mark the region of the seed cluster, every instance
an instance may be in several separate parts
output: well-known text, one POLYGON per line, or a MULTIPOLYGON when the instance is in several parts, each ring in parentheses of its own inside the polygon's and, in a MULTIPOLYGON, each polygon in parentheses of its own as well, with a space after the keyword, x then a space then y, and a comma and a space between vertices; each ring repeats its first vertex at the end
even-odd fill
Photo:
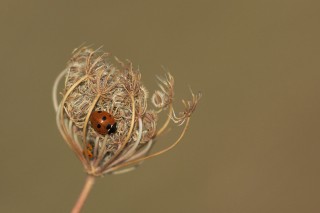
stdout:
POLYGON ((177 114, 174 111, 172 106, 174 81, 173 77, 168 73, 163 79, 159 77, 159 84, 160 90, 155 91, 151 98, 152 103, 157 108, 155 110, 147 108, 148 92, 141 82, 141 75, 138 69, 134 69, 130 61, 123 62, 116 58, 112 59, 109 54, 102 52, 100 49, 96 50, 86 47, 82 47, 74 50, 73 54, 67 65, 66 69, 58 76, 54 86, 54 103, 57 113, 57 125, 62 135, 68 144, 83 164, 88 174, 98 176, 106 174, 114 173, 119 170, 130 166, 134 168, 144 160, 162 153, 168 150, 163 150, 153 154, 149 154, 151 149, 154 144, 154 138, 159 136, 167 127, 171 120, 180 125, 187 122, 181 136, 173 145, 179 142, 188 125, 190 117, 200 99, 200 95, 193 95, 193 100, 188 102, 182 101, 185 105, 185 111, 177 114), (89 116, 96 111, 101 111, 106 112, 113 116, 116 123, 116 130, 109 134, 100 134, 95 129, 89 116), (57 86, 64 75, 65 77, 64 91, 62 93, 62 99, 59 105, 57 99, 57 86), (166 110, 169 112, 163 114, 168 116, 166 121, 159 129, 157 126, 158 114, 166 110))

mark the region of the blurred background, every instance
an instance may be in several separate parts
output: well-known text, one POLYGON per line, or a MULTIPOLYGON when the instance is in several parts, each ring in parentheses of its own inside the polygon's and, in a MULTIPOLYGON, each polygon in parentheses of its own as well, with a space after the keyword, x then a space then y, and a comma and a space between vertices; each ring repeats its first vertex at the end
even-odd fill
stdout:
MULTIPOLYGON (((51 90, 55 77, 64 69, 73 49, 85 42, 96 47, 103 45, 103 49, 122 59, 129 59, 140 69, 144 83, 151 93, 156 89, 156 75, 162 76, 165 72, 160 66, 166 67, 175 78, 175 105, 181 109, 180 98, 190 99, 189 85, 194 91, 202 91, 203 97, 191 120, 191 126, 184 139, 176 148, 165 154, 147 161, 138 169, 130 173, 98 179, 84 207, 83 212, 137 212, 168 213, 185 212, 250 213, 319 212, 320 170, 319 166, 320 132, 320 54, 320 2, 308 0, 228 1, 219 0, 207 1, 43 1, 37 0, 23 1, 0 0, 0 61, 1 139, 0 212, 69 212, 80 193, 86 176, 80 163, 65 143, 57 130, 51 98, 51 90)), ((172 126, 172 131, 159 140, 156 149, 167 146, 173 142, 181 128, 172 126)))

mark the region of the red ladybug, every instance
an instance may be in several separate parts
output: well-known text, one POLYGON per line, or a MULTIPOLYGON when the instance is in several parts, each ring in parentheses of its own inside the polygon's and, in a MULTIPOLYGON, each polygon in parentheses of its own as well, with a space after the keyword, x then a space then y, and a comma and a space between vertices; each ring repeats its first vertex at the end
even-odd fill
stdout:
POLYGON ((115 120, 111 114, 105 111, 93 111, 90 117, 91 124, 95 131, 102 135, 111 134, 116 132, 117 128, 117 124, 115 120))

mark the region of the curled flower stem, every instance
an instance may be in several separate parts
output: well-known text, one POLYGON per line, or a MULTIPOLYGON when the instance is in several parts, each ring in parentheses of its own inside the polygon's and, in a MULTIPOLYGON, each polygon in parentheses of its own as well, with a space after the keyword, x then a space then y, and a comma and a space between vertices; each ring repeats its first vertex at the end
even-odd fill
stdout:
MULTIPOLYGON (((58 128, 61 134, 66 142, 72 149, 76 154, 76 155, 86 168, 87 168, 86 162, 84 158, 80 155, 78 154, 81 153, 80 147, 72 140, 71 135, 69 135, 66 129, 64 122, 59 119, 59 115, 57 112, 56 120, 58 128), (62 126, 64 126, 64 130, 63 128, 62 126)), ((58 111, 60 111, 61 105, 60 105, 58 109, 58 111)))
MULTIPOLYGON (((87 139, 86 141, 87 133, 87 127, 88 123, 91 113, 100 97, 100 92, 95 98, 93 101, 93 102, 88 110, 88 113, 85 120, 83 130, 83 137, 84 147, 87 147, 87 139)), ((85 157, 88 162, 89 162, 89 159, 88 154, 89 153, 85 152, 85 157)))
POLYGON ((54 84, 52 92, 53 103, 55 111, 59 110, 58 109, 58 105, 57 90, 59 83, 62 78, 63 77, 64 77, 67 72, 67 70, 65 70, 61 72, 57 77, 54 83, 54 84))
POLYGON ((109 172, 117 170, 123 167, 125 167, 134 164, 138 163, 145 160, 162 154, 168 151, 177 145, 183 137, 187 129, 189 124, 190 118, 187 118, 186 123, 182 132, 178 139, 170 146, 162 150, 155 153, 149 155, 145 157, 142 157, 134 160, 128 161, 117 166, 112 167, 109 171, 109 172))
POLYGON ((72 213, 79 213, 81 210, 83 206, 84 202, 85 202, 92 187, 95 181, 95 177, 90 175, 88 175, 83 188, 81 193, 80 194, 78 199, 71 212, 72 213))
POLYGON ((67 143, 74 151, 79 159, 86 165, 83 158, 78 154, 82 152, 81 151, 77 145, 73 142, 71 136, 67 132, 64 121, 63 116, 60 116, 60 113, 63 113, 63 105, 61 104, 58 105, 58 100, 57 94, 58 96, 57 89, 59 84, 62 78, 66 73, 66 69, 59 74, 54 83, 52 96, 53 100, 54 107, 56 112, 57 112, 56 120, 58 128, 61 134, 67 143))
POLYGON ((82 153, 79 149, 75 144, 71 138, 69 134, 67 134, 67 132, 64 121, 64 109, 63 107, 66 101, 66 100, 70 94, 76 87, 77 86, 86 79, 89 77, 86 75, 81 78, 72 86, 69 89, 64 96, 60 104, 60 109, 58 109, 58 113, 57 115, 59 120, 58 121, 58 126, 60 126, 60 128, 59 129, 65 140, 68 141, 68 142, 75 152, 80 160, 84 163, 85 167, 89 168, 89 165, 82 155, 82 153))
POLYGON ((143 129, 142 119, 140 118, 138 119, 139 129, 138 137, 137 139, 133 146, 124 154, 112 163, 109 165, 112 166, 118 163, 127 159, 133 155, 136 150, 136 149, 138 146, 140 142, 142 135, 142 127, 143 129))
POLYGON ((127 136, 122 144, 122 146, 120 148, 109 161, 107 164, 105 164, 101 170, 101 172, 107 169, 108 167, 116 158, 122 151, 126 145, 130 138, 133 130, 135 119, 135 103, 134 98, 132 94, 130 94, 130 96, 132 103, 132 115, 130 128, 127 136))
POLYGON ((167 127, 171 119, 171 115, 173 110, 172 104, 170 104, 169 109, 169 111, 167 119, 163 126, 158 130, 154 137, 161 135, 163 132, 167 127))
MULTIPOLYGON (((95 168, 100 164, 103 159, 103 156, 105 153, 107 142, 107 137, 105 137, 104 141, 103 139, 102 147, 99 152, 98 155, 93 164, 93 168, 95 168)), ((96 146, 98 146, 97 143, 96 146)))

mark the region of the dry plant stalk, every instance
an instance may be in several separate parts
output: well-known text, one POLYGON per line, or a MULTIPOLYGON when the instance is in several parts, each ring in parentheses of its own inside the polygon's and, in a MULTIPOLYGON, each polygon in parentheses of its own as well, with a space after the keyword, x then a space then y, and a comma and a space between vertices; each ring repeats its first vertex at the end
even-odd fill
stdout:
POLYGON ((82 192, 72 212, 79 212, 94 181, 95 177, 110 174, 118 174, 133 170, 145 160, 163 153, 169 150, 179 143, 187 129, 191 115, 194 111, 201 96, 200 92, 196 95, 192 93, 192 101, 182 101, 185 107, 183 112, 175 113, 172 105, 174 93, 174 79, 170 73, 166 74, 164 78, 158 78, 160 90, 155 91, 151 98, 155 109, 147 108, 148 92, 141 82, 141 75, 139 71, 134 69, 130 61, 123 62, 116 58, 111 62, 112 58, 107 53, 103 53, 100 49, 94 50, 87 47, 81 47, 74 50, 65 70, 60 73, 53 86, 53 100, 56 113, 56 120, 59 131, 68 145, 82 163, 86 172, 89 176, 82 192), (113 134, 102 135, 95 131, 90 121, 90 116, 93 111, 105 111, 112 114, 117 123, 117 131, 113 134), (150 154, 150 150, 154 145, 155 138, 161 135, 167 128, 171 120, 178 125, 184 125, 181 135, 172 145, 160 151, 150 154), (60 82, 65 75, 64 89, 60 103, 58 104, 58 94, 57 89, 60 82), (168 116, 164 124, 158 126, 157 122, 159 114, 163 112, 168 116))

